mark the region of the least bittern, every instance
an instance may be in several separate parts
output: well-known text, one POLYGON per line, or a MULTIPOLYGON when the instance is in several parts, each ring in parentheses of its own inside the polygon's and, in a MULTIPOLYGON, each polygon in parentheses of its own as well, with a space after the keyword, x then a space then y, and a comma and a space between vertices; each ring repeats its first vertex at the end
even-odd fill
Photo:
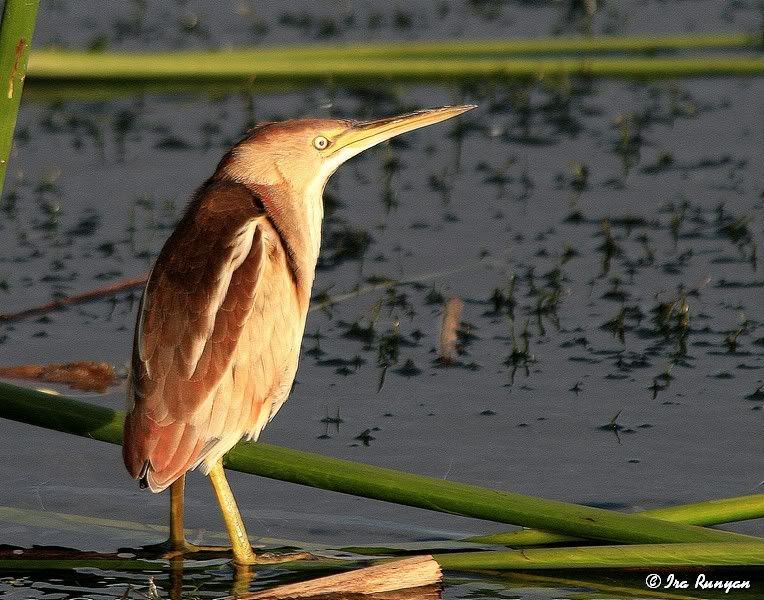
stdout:
POLYGON ((321 240, 324 185, 337 168, 351 157, 391 137, 459 115, 474 106, 456 106, 425 110, 391 118, 362 122, 329 119, 295 120, 258 125, 224 156, 213 176, 196 192, 185 214, 159 254, 143 294, 134 337, 123 454, 128 472, 155 493, 171 487, 171 544, 181 553, 186 547, 182 526, 183 488, 185 471, 199 467, 212 481, 232 543, 235 563, 252 564, 256 559, 222 467, 222 456, 243 438, 255 440, 286 400, 296 373, 321 240))

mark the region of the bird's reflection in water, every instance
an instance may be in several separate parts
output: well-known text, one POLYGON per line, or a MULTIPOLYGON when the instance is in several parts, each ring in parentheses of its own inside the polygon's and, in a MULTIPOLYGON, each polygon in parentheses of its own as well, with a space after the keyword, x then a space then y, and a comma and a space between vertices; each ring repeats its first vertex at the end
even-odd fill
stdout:
MULTIPOLYGON (((233 574, 230 589, 230 594, 229 598, 244 598, 249 595, 251 583, 256 576, 256 571, 251 566, 232 566, 233 574)), ((170 600, 182 600, 184 596, 184 562, 181 558, 175 559, 169 561, 169 596, 170 600)), ((198 584, 198 580, 195 578, 195 583, 198 584)))
POLYGON ((170 590, 169 595, 171 600, 181 600, 183 588, 183 559, 175 560, 170 561, 170 578, 169 576, 170 590))

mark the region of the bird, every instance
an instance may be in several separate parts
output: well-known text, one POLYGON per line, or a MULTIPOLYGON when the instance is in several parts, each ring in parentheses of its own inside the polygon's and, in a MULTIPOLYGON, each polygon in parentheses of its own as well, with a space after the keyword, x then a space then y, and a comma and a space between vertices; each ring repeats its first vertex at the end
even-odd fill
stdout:
POLYGON ((365 121, 337 119, 296 119, 258 124, 223 156, 214 172, 193 195, 182 218, 162 248, 150 272, 139 307, 134 334, 127 389, 127 408, 124 427, 123 460, 130 475, 153 493, 170 488, 170 550, 180 553, 193 551, 183 534, 183 498, 186 472, 197 468, 210 478, 230 540, 235 565, 250 565, 258 562, 223 469, 222 458, 240 439, 256 440, 287 399, 295 378, 321 243, 324 187, 332 174, 347 160, 367 149, 400 134, 452 118, 476 107, 461 105, 427 109, 392 117, 365 121))

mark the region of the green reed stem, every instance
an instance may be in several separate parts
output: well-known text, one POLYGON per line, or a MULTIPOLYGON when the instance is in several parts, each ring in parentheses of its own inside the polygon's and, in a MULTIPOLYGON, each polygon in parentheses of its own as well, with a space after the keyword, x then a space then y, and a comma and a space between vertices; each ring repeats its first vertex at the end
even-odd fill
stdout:
POLYGON ((14 131, 27 67, 27 63, 39 0, 6 0, 0 25, 0 194, 2 192, 13 142, 14 131))
MULTIPOLYGON (((702 526, 706 526, 752 519, 764 518, 764 493, 745 496, 717 499, 694 503, 641 511, 639 514, 667 521, 702 526)), ((462 541, 486 544, 506 545, 514 548, 521 547, 565 543, 581 542, 582 539, 530 529, 471 537, 462 541)))
POLYGON ((699 543, 661 544, 530 549, 495 552, 474 552, 441 554, 433 555, 443 569, 458 570, 513 570, 596 568, 682 567, 753 566, 764 565, 764 541, 746 543, 699 543))
POLYGON ((36 80, 45 81, 55 80, 93 82, 113 82, 162 80, 215 82, 229 80, 248 81, 324 81, 328 79, 370 82, 374 79, 427 80, 432 81, 480 78, 541 77, 572 75, 632 78, 731 75, 759 75, 764 73, 764 58, 757 56, 735 56, 664 58, 521 58, 459 58, 437 57, 396 58, 382 55, 361 59, 348 52, 341 56, 314 57, 307 55, 291 56, 289 52, 254 50, 247 51, 128 53, 99 54, 58 50, 33 52, 29 62, 29 75, 36 80))

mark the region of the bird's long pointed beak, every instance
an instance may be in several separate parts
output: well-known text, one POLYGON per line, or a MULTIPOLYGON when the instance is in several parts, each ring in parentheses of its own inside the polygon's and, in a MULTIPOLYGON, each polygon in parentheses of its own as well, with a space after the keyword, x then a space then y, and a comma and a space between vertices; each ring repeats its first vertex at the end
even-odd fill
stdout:
POLYGON ((355 155, 381 142, 406 132, 440 122, 476 108, 476 105, 462 105, 458 106, 449 106, 423 110, 398 116, 363 122, 354 123, 351 127, 337 136, 331 148, 332 154, 344 149, 343 154, 355 155))

